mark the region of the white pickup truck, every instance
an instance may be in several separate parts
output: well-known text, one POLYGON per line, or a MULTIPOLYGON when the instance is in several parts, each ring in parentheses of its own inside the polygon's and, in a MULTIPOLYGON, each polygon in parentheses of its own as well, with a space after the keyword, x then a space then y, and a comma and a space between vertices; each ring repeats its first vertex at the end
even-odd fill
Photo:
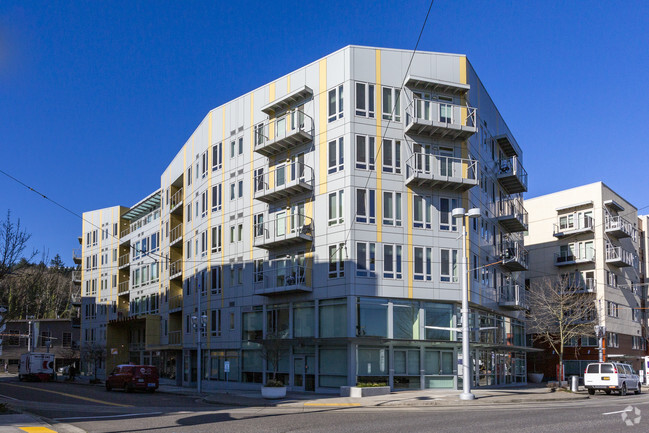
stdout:
POLYGON ((622 396, 626 395, 628 390, 634 390, 636 395, 641 393, 641 384, 638 376, 635 372, 629 365, 615 362, 605 362, 601 363, 593 363, 588 365, 585 371, 584 378, 584 385, 590 395, 594 394, 596 390, 603 390, 607 395, 614 391, 619 392, 622 396))

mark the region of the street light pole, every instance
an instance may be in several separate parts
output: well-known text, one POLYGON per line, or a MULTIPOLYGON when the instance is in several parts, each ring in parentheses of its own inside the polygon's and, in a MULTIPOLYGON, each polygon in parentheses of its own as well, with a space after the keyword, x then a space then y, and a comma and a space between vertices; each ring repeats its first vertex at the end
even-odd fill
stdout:
POLYGON ((193 326, 197 334, 197 392, 200 393, 202 392, 202 341, 201 339, 203 331, 206 327, 207 323, 207 317, 205 313, 203 313, 199 316, 193 315, 192 318, 193 326))
POLYGON ((466 244, 467 240, 466 217, 471 218, 476 218, 480 216, 480 210, 476 208, 469 209, 465 214, 465 208, 456 208, 452 210, 452 218, 462 218, 462 306, 461 310, 462 316, 462 353, 463 391, 460 395, 460 400, 475 400, 475 395, 471 393, 471 378, 470 339, 468 294, 468 264, 466 244))

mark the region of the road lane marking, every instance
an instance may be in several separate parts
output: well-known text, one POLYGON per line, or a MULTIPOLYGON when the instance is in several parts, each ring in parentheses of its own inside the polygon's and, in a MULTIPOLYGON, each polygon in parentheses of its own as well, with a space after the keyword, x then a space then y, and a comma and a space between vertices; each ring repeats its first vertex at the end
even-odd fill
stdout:
POLYGON ((108 405, 120 407, 132 407, 131 405, 127 405, 116 403, 109 402, 91 398, 50 390, 34 387, 7 383, 3 383, 3 385, 34 390, 44 392, 61 395, 77 399, 98 403, 108 405))
POLYGON ((620 413, 629 412, 633 409, 625 409, 623 410, 617 411, 605 413, 602 413, 602 415, 618 414, 620 413))
POLYGON ((3 398, 9 399, 12 400, 19 401, 19 399, 18 399, 4 395, 1 395, 0 393, 0 397, 3 398))
POLYGON ((359 403, 304 403, 304 406, 333 406, 337 407, 356 406, 361 406, 361 404, 359 403))
POLYGON ((39 426, 37 427, 18 427, 22 430, 28 433, 56 433, 56 431, 50 429, 45 427, 39 426))
POLYGON ((52 420, 57 421, 79 420, 86 419, 99 419, 112 418, 129 417, 136 416, 155 415, 159 415, 164 412, 148 412, 146 413, 139 413, 125 414, 113 415, 97 416, 75 417, 55 418, 52 420))

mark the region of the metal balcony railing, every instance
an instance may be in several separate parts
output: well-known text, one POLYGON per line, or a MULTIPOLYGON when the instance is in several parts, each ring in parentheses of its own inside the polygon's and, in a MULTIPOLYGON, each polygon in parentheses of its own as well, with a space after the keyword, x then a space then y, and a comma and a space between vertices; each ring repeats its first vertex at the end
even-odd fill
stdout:
POLYGON ((72 271, 72 277, 71 275, 72 282, 76 284, 80 284, 82 281, 82 271, 74 270, 76 271, 72 271))
POLYGON ((182 260, 179 259, 171 263, 170 262, 169 271, 169 278, 171 279, 176 278, 180 276, 182 276, 182 260))
POLYGON ((423 153, 414 153, 406 162, 406 184, 410 186, 414 186, 437 187, 443 189, 448 189, 464 191, 478 184, 478 164, 476 160, 423 153))
POLYGON ((172 228, 169 233, 170 245, 171 246, 182 240, 183 230, 182 232, 183 227, 182 224, 178 224, 178 225, 172 228))
POLYGON ((506 282, 498 288, 498 303, 502 308, 519 309, 528 309, 525 287, 519 283, 513 282, 506 282))
POLYGON ((181 329, 176 331, 170 331, 168 334, 168 344, 171 345, 181 345, 182 343, 182 333, 181 329))
POLYGON ((81 264, 82 260, 82 250, 80 249, 73 249, 72 254, 74 263, 79 264, 81 264))
POLYGON ((613 216, 606 213, 605 220, 605 232, 618 238, 631 237, 636 240, 637 234, 637 230, 631 222, 620 216, 613 216))
POLYGON ((522 241, 506 239, 499 244, 499 251, 503 266, 512 271, 522 271, 528 269, 528 252, 524 247, 522 241))
POLYGON ((441 137, 455 139, 465 139, 472 135, 476 132, 477 128, 476 118, 477 112, 476 108, 438 101, 423 99, 415 97, 412 102, 406 109, 406 122, 405 133, 411 134, 441 137))
POLYGON ((566 215, 561 215, 558 223, 554 225, 554 237, 560 237, 589 231, 593 231, 594 225, 594 218, 588 215, 578 214, 570 214, 566 215))
POLYGON ((499 181, 508 194, 512 194, 526 192, 527 190, 528 175, 517 155, 512 157, 500 160, 497 167, 497 177, 499 181))
POLYGON ((523 206, 522 200, 516 197, 512 197, 504 200, 499 201, 496 205, 496 216, 501 225, 510 232, 517 232, 526 231, 528 228, 528 213, 523 206))
POLYGON ((181 295, 177 295, 172 297, 169 299, 169 311, 173 310, 182 309, 183 305, 183 296, 181 295))
POLYGON ((262 124, 256 126, 254 132, 254 150, 259 153, 265 156, 271 156, 312 140, 314 123, 312 118, 299 109, 293 109, 276 118, 269 119, 262 124))
POLYGON ((291 161, 284 164, 277 165, 265 173, 257 174, 254 178, 254 198, 269 203, 274 201, 288 198, 296 194, 313 190, 314 176, 313 169, 309 166, 303 163, 296 161, 291 161))
POLYGON ((126 237, 129 233, 130 235, 131 230, 130 226, 120 232, 120 238, 126 237))
POLYGON ((630 252, 624 249, 620 246, 615 246, 607 245, 606 250, 606 263, 619 267, 632 267, 637 269, 638 265, 637 260, 638 262, 637 256, 630 252))
POLYGON ((118 260, 118 267, 120 268, 125 267, 130 265, 130 254, 128 253, 121 255, 118 260))
POLYGON ((576 280, 571 278, 564 282, 564 291, 572 293, 595 293, 597 286, 596 279, 592 278, 585 278, 587 279, 580 278, 576 280))
POLYGON ((268 269, 254 275, 253 277, 255 294, 268 295, 295 292, 308 292, 312 291, 311 282, 311 269, 309 265, 305 264, 295 264, 289 260, 284 261, 286 262, 278 261, 274 262, 271 269, 268 269))
POLYGON ((582 263, 595 262, 595 249, 591 248, 581 252, 577 251, 561 251, 555 255, 555 266, 561 266, 577 264, 582 263))
POLYGON ((121 282, 118 285, 118 294, 122 294, 130 292, 129 291, 129 280, 121 282))
POLYGON ((304 242, 313 240, 313 222, 311 218, 300 214, 287 214, 282 213, 273 219, 266 222, 259 222, 253 226, 254 239, 253 243, 255 247, 270 248, 304 242))
MULTIPOLYGON (((182 204, 183 200, 183 188, 179 188, 170 198, 170 204, 169 208, 173 211, 177 206, 182 205, 182 204)), ((180 209, 182 209, 182 206, 181 207, 180 209)))

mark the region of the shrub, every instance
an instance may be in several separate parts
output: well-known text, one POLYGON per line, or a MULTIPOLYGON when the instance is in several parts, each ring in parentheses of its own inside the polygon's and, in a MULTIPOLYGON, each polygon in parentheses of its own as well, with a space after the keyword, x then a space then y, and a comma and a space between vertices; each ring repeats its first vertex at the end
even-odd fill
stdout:
POLYGON ((284 385, 281 381, 273 379, 270 379, 266 382, 265 387, 284 387, 284 385))
POLYGON ((387 386, 387 383, 381 382, 359 382, 355 385, 358 387, 362 388, 369 387, 380 387, 387 386))

